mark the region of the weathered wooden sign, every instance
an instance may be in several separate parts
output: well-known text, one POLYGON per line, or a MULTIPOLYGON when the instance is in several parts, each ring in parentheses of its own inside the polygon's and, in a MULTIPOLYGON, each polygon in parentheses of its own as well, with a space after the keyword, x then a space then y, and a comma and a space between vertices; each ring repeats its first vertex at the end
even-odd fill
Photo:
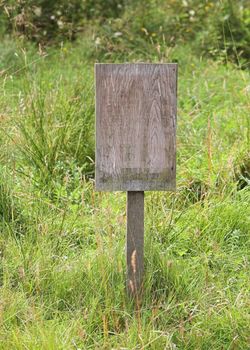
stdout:
POLYGON ((176 99, 176 64, 139 64, 96 64, 96 186, 96 190, 115 191, 119 190, 126 191, 164 190, 175 188, 175 174, 176 170, 175 159, 176 99))
POLYGON ((143 191, 150 190, 174 190, 176 178, 176 107, 177 81, 177 64, 151 64, 138 63, 134 64, 95 64, 96 90, 96 190, 103 191, 128 191, 127 224, 127 260, 128 268, 127 285, 129 290, 134 293, 141 287, 143 270, 143 211, 144 195, 143 191))

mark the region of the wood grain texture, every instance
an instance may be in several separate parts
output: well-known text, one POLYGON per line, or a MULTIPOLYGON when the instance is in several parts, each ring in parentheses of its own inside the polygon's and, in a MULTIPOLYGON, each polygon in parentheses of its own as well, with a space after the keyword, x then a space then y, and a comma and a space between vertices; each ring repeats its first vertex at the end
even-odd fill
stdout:
POLYGON ((109 191, 120 190, 124 191, 169 190, 175 190, 176 168, 176 105, 177 83, 177 64, 149 64, 140 63, 136 64, 95 64, 96 88, 96 190, 109 191))
POLYGON ((126 245, 127 267, 127 290, 131 296, 136 296, 142 292, 143 277, 144 267, 144 192, 127 192, 127 230, 126 245))

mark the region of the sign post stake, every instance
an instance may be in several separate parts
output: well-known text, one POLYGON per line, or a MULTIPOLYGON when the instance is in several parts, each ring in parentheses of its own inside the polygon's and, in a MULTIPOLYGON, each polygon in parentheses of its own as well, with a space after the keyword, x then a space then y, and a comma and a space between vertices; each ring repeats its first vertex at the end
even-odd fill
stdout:
POLYGON ((140 63, 106 64, 96 63, 95 68, 96 96, 96 144, 95 187, 97 191, 127 191, 127 219, 126 260, 127 264, 126 283, 128 294, 133 297, 137 297, 143 291, 144 253, 144 191, 158 191, 175 190, 176 184, 176 131, 177 85, 177 65, 173 63, 140 63))
POLYGON ((132 296, 137 296, 141 293, 142 289, 144 268, 144 191, 127 191, 127 223, 126 246, 127 270, 127 278, 126 282, 128 294, 132 296))

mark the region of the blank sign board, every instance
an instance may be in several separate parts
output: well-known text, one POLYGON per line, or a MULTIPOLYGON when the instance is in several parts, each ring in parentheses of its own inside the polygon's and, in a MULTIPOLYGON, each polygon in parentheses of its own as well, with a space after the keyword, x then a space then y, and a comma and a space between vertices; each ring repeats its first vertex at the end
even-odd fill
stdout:
POLYGON ((176 104, 177 82, 177 64, 149 64, 139 63, 137 64, 95 64, 96 90, 96 190, 105 191, 135 191, 158 190, 174 190, 176 175, 176 104))

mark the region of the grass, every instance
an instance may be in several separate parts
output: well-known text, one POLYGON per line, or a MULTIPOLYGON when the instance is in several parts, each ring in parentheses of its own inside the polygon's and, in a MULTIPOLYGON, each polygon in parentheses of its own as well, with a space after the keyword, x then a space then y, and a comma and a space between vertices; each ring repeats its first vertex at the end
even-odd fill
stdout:
MULTIPOLYGON (((84 38, 81 42, 38 53, 33 47, 24 49, 19 42, 4 42, 6 54, 0 62, 2 70, 0 136, 1 149, 0 164, 0 349, 179 349, 245 350, 250 348, 249 327, 250 321, 249 286, 250 216, 249 165, 249 70, 242 71, 233 65, 196 57, 185 44, 172 49, 161 59, 178 61, 179 68, 177 193, 147 192, 145 200, 145 269, 144 294, 137 309, 126 296, 124 285, 125 275, 125 260, 124 251, 126 224, 126 197, 124 193, 98 193, 94 191, 93 173, 94 155, 94 91, 93 68, 95 52, 90 41, 84 38)), ((129 52, 127 56, 109 56, 108 60, 122 62, 132 57, 129 52)), ((158 61, 154 45, 144 60, 158 61)))

